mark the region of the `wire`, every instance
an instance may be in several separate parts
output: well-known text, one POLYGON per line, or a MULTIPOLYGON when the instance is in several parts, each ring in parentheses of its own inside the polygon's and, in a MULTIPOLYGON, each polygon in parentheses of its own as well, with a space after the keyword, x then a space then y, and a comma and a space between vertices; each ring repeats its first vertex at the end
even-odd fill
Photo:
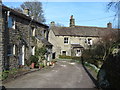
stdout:
MULTIPOLYGON (((111 16, 107 17, 99 18, 88 20, 74 21, 77 22, 86 22, 91 21, 100 20, 107 19, 111 17, 116 17, 114 16, 111 16)), ((70 22, 68 21, 63 21, 57 20, 55 21, 62 22, 70 22)), ((54 20, 46 19, 47 20, 53 21, 54 20)))

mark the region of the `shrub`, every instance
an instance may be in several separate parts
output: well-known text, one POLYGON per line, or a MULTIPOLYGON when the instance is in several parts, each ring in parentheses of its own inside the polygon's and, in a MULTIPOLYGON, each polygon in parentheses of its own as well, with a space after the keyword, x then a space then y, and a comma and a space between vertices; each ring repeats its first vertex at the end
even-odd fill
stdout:
POLYGON ((72 57, 70 56, 63 55, 59 55, 59 58, 64 59, 72 59, 72 57))
POLYGON ((73 60, 81 60, 81 57, 72 57, 73 60))
POLYGON ((38 59, 39 59, 37 56, 33 55, 29 57, 31 58, 30 59, 31 63, 33 63, 37 64, 38 63, 38 59))
POLYGON ((47 50, 45 46, 44 46, 40 48, 37 48, 35 54, 36 56, 40 56, 43 61, 45 58, 45 56, 44 56, 47 52, 47 50))
POLYGON ((6 79, 8 77, 9 71, 3 71, 2 74, 2 80, 6 79))

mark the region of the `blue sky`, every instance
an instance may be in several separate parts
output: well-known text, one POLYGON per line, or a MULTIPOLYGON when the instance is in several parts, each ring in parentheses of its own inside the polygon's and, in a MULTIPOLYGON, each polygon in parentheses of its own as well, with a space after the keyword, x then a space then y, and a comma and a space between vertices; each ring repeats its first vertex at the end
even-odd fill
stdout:
MULTIPOLYGON (((56 21, 54 22, 57 23, 61 24, 65 26, 69 26, 69 20, 71 15, 73 15, 75 19, 75 23, 76 25, 85 26, 91 26, 106 27, 107 23, 110 22, 114 23, 114 14, 116 14, 112 11, 108 12, 106 8, 107 2, 43 2, 43 7, 44 13, 46 20, 46 24, 48 24, 52 21, 56 21)), ((5 4, 6 6, 13 7, 19 7, 22 2, 10 2, 12 3, 4 2, 6 3, 2 3, 5 4)), ((114 27, 114 24, 113 25, 114 27)))

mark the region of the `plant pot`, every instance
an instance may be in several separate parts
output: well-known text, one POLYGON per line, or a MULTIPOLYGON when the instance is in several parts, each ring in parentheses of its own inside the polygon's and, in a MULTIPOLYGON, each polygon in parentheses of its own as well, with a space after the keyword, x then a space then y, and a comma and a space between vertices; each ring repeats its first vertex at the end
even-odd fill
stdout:
POLYGON ((32 63, 31 66, 32 70, 35 66, 35 63, 32 63))
POLYGON ((52 63, 53 67, 55 64, 53 61, 52 63))
POLYGON ((52 64, 51 60, 49 64, 52 65, 52 64))
POLYGON ((39 66, 39 70, 40 69, 43 67, 39 66))

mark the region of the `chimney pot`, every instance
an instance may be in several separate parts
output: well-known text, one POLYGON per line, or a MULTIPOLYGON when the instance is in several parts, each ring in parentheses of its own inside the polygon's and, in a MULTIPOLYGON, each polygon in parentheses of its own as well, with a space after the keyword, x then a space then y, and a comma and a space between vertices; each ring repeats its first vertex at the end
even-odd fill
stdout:
POLYGON ((23 13, 27 16, 29 16, 29 9, 28 8, 24 8, 23 13))
POLYGON ((51 27, 54 27, 55 26, 55 22, 53 20, 50 24, 51 27))
POLYGON ((107 23, 107 28, 112 28, 112 23, 108 22, 110 23, 107 23))
POLYGON ((71 15, 70 20, 70 27, 74 27, 75 25, 75 18, 74 20, 73 15, 71 15))

